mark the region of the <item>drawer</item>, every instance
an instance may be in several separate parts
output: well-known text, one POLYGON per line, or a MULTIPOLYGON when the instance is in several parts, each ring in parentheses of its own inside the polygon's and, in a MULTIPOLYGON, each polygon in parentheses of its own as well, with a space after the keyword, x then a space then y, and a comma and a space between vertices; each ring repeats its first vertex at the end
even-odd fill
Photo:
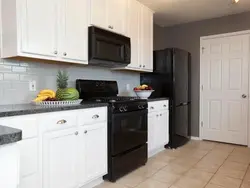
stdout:
POLYGON ((40 125, 41 126, 43 127, 43 131, 45 128, 45 131, 51 131, 64 129, 73 127, 77 126, 77 115, 78 111, 65 111, 61 112, 56 112, 44 114, 41 116, 39 117, 41 118, 40 125))
POLYGON ((37 116, 35 115, 28 115, 26 116, 19 116, 3 118, 0 118, 0 123, 1 125, 10 127, 22 130, 22 138, 24 139, 36 137, 38 136, 38 131, 37 116))
POLYGON ((149 113, 158 111, 167 110, 169 109, 169 101, 167 100, 163 100, 161 101, 149 102, 148 105, 148 111, 149 113))
POLYGON ((107 107, 104 107, 100 108, 93 108, 84 110, 78 113, 78 125, 84 125, 93 124, 101 122, 107 121, 107 107))

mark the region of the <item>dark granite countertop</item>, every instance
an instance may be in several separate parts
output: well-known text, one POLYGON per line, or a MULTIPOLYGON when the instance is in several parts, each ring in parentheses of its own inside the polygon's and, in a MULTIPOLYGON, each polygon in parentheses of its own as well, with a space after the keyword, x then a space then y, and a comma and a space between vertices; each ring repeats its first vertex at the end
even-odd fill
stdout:
POLYGON ((22 131, 18 129, 11 128, 3 126, 0 125, 0 145, 3 145, 12 143, 20 141, 22 138, 22 131))
POLYGON ((153 102, 165 100, 169 100, 170 99, 166 97, 162 97, 160 98, 150 98, 149 97, 148 102, 153 102))
POLYGON ((0 117, 18 116, 21 115, 36 114, 40 113, 55 112, 60 111, 73 110, 89 108, 102 107, 108 106, 108 104, 106 103, 96 103, 88 102, 84 102, 80 105, 64 106, 38 106, 31 104, 26 104, 8 105, 0 105, 0 117))

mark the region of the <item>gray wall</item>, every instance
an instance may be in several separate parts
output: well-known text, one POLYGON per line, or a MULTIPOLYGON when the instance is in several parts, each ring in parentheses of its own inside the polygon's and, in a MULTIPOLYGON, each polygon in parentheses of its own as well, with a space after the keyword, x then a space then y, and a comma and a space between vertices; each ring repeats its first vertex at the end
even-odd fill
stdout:
POLYGON ((156 32, 154 38, 155 41, 154 48, 157 49, 169 47, 176 47, 184 49, 192 53, 192 57, 191 74, 192 92, 192 115, 191 119, 192 125, 192 131, 191 129, 192 136, 199 136, 199 91, 200 55, 200 37, 209 35, 240 31, 243 30, 250 30, 250 12, 246 12, 248 13, 243 13, 219 18, 206 20, 202 21, 185 24, 170 27, 162 28, 155 26, 154 28, 156 32))
POLYGON ((29 103, 37 94, 39 90, 47 88, 56 90, 56 76, 58 70, 68 70, 70 78, 69 82, 69 86, 75 87, 75 80, 79 78, 85 79, 104 80, 114 80, 118 81, 120 95, 133 96, 134 92, 132 90, 135 86, 139 85, 140 81, 140 77, 139 73, 134 72, 130 72, 112 71, 108 68, 85 66, 55 62, 44 62, 40 60, 17 59, 7 60, 0 59, 0 105, 9 104, 14 104, 29 103), (29 81, 36 80, 37 82, 37 92, 29 92, 29 81), (128 84, 130 84, 130 91, 127 91, 126 86, 128 84))

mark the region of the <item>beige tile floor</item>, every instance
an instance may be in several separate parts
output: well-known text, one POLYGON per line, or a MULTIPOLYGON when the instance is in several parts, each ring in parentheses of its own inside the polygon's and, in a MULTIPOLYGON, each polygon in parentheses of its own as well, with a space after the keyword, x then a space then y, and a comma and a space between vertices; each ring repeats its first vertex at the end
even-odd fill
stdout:
POLYGON ((176 150, 166 150, 160 153, 149 160, 146 166, 142 167, 117 181, 116 183, 111 183, 105 182, 96 188, 250 188, 250 149, 245 147, 220 143, 204 141, 191 141, 186 145, 176 150))

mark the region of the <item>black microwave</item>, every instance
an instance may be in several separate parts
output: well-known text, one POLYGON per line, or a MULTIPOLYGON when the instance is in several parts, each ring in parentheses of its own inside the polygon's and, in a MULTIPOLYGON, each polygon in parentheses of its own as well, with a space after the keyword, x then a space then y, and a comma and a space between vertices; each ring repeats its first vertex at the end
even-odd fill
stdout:
POLYGON ((113 67, 117 67, 126 66, 130 64, 131 58, 131 45, 130 38, 105 30, 92 26, 88 29, 89 35, 89 64, 91 65, 95 65, 113 67))

